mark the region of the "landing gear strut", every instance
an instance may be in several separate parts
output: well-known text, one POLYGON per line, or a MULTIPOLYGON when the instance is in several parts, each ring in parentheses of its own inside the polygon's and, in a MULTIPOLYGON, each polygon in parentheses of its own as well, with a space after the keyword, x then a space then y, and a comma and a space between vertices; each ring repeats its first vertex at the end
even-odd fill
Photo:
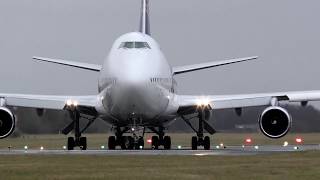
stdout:
POLYGON ((80 124, 79 119, 80 121, 80 113, 75 109, 72 111, 70 111, 70 115, 74 122, 73 124, 74 126, 74 136, 76 137, 68 137, 67 145, 67 149, 69 150, 73 150, 76 146, 80 147, 81 150, 86 150, 87 148, 87 138, 85 137, 81 137, 80 124))

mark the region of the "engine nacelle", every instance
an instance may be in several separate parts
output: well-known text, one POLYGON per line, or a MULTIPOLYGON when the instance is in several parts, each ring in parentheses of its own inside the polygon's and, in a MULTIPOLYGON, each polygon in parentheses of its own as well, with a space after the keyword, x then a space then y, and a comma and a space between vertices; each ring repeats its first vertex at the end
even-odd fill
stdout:
POLYGON ((6 138, 7 137, 12 134, 15 128, 15 117, 11 111, 8 108, 4 107, 0 107, 0 139, 6 138))
POLYGON ((259 120, 259 125, 261 130, 263 134, 270 138, 280 138, 286 135, 290 129, 292 124, 292 119, 289 113, 284 108, 276 106, 273 106, 266 108, 262 113, 259 120))

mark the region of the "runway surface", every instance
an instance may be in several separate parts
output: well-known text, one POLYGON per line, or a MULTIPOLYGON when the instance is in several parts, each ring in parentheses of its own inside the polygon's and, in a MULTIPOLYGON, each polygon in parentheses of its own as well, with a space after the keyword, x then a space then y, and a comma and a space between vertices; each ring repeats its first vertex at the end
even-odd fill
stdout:
POLYGON ((125 155, 130 155, 134 156, 145 155, 190 155, 197 156, 216 155, 237 156, 246 155, 269 154, 273 153, 294 152, 313 150, 320 150, 320 145, 306 145, 292 146, 294 145, 284 146, 267 145, 261 146, 226 146, 228 147, 218 146, 214 147, 210 150, 190 150, 190 148, 177 149, 167 150, 154 150, 150 149, 142 150, 107 150, 103 149, 99 150, 84 150, 86 151, 78 150, 69 151, 65 150, 51 150, 23 149, 19 150, 13 149, 4 149, 0 150, 0 155, 104 155, 108 156, 125 155))

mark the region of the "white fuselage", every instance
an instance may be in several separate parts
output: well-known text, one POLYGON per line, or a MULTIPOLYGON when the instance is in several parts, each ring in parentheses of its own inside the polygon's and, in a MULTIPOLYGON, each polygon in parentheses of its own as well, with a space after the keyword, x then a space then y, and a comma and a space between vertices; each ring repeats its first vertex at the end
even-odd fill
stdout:
POLYGON ((174 105, 175 93, 175 83, 173 76, 172 69, 162 52, 157 42, 151 36, 138 32, 132 32, 124 35, 117 39, 113 45, 109 54, 104 63, 99 80, 99 89, 105 116, 102 118, 114 124, 126 125, 133 123, 141 125, 156 124, 162 123, 173 119, 178 107, 174 105), (147 47, 139 47, 144 44, 147 47), (130 45, 129 49, 126 45, 130 45), (132 44, 136 42, 136 45, 132 44))

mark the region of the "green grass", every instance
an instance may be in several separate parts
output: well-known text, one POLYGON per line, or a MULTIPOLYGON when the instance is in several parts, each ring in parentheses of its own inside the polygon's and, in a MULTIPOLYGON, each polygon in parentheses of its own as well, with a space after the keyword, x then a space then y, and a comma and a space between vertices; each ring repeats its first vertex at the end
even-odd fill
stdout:
MULTIPOLYGON (((128 179, 132 180, 139 179, 198 179, 204 180, 209 179, 294 179, 320 179, 320 152, 314 151, 309 152, 299 152, 262 155, 244 156, 169 156, 162 155, 158 156, 128 156, 86 155, 82 156, 78 155, 0 155, 0 179, 9 180, 24 179, 28 180, 41 179, 51 180, 78 179, 128 179)), ((320 134, 290 134, 284 138, 277 140, 271 140, 260 134, 217 134, 211 138, 216 145, 222 142, 227 145, 241 145, 246 137, 251 137, 255 144, 277 144, 281 145, 284 141, 289 141, 289 143, 294 143, 295 137, 303 137, 306 144, 318 144, 319 140, 320 134)), ((66 136, 60 135, 26 135, 18 138, 8 138, 0 141, 0 149, 6 149, 9 145, 16 149, 22 149, 24 145, 28 145, 31 149, 38 149, 41 145, 48 149, 58 149, 65 145, 66 140, 66 136)), ((95 149, 99 148, 101 144, 106 144, 107 135, 103 134, 93 134, 87 135, 90 148, 95 149)), ((193 134, 171 134, 174 146, 179 145, 190 146, 190 139, 193 134)), ((147 134, 146 139, 151 136, 147 134)))
POLYGON ((145 179, 200 179, 202 180, 221 179, 288 179, 292 180, 299 179, 320 179, 320 152, 296 152, 294 153, 275 154, 269 155, 243 156, 204 156, 200 157, 194 156, 86 156, 69 155, 55 156, 32 155, 6 156, 0 156, 0 179, 10 180, 21 179, 31 180, 40 179, 52 180, 77 179, 128 179, 132 180, 145 179))

